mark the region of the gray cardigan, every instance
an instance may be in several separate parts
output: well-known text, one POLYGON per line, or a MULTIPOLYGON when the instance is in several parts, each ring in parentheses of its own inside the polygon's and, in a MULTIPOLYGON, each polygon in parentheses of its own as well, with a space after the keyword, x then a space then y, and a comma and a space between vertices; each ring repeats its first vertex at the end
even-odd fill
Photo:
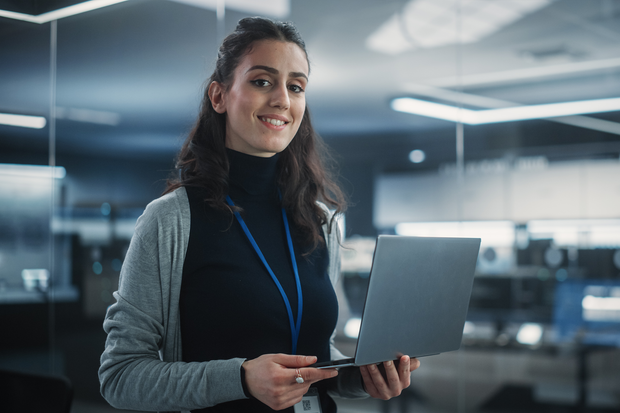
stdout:
MULTIPOLYGON (((183 266, 190 233, 190 208, 185 188, 180 188, 150 203, 138 221, 121 271, 118 291, 113 294, 117 302, 109 307, 103 326, 108 335, 99 370, 101 394, 115 408, 151 411, 185 411, 207 407, 229 401, 245 398, 241 383, 240 368, 245 359, 241 358, 186 363, 182 361, 179 304, 183 266)), ((333 395, 343 397, 368 397, 362 385, 359 369, 341 369, 333 395)), ((337 230, 329 231, 324 226, 329 254, 329 276, 335 287, 339 276, 339 248, 337 230)), ((345 357, 333 346, 335 331, 331 341, 331 358, 336 359, 345 357)))

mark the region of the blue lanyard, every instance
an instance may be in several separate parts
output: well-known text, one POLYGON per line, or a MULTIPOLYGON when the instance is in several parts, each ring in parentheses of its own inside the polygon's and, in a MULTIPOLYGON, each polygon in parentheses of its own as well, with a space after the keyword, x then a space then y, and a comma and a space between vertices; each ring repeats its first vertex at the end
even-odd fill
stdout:
MULTIPOLYGON (((302 293, 300 281, 288 222, 287 215, 284 208, 282 208, 282 213, 284 225, 296 283, 298 299, 297 323, 295 323, 289 300, 280 283, 270 267, 240 214, 236 210, 234 213, 246 236, 250 242, 278 288, 286 306, 288 314, 292 336, 292 354, 296 354, 298 338, 299 337, 303 306, 302 293)), ((231 206, 235 205, 227 194, 226 201, 231 206)))

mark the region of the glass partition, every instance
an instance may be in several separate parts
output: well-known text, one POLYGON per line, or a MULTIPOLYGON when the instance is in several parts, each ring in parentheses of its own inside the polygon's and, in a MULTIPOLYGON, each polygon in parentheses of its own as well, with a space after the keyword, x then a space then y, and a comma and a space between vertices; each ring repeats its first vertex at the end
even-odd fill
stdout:
MULTIPOLYGON (((422 360, 423 370, 413 374, 413 387, 432 400, 416 399, 422 408, 432 405, 439 411, 532 411, 538 409, 617 409, 609 379, 618 354, 620 331, 614 297, 620 271, 614 260, 619 248, 616 226, 618 198, 609 179, 619 174, 617 87, 608 88, 617 78, 618 32, 605 29, 616 19, 617 5, 607 2, 582 3, 566 1, 499 2, 471 1, 440 2, 408 1, 398 14, 410 36, 401 43, 425 64, 425 57, 451 49, 456 73, 425 76, 409 80, 416 85, 391 102, 395 110, 454 124, 457 160, 443 162, 432 171, 383 170, 375 181, 373 221, 379 232, 419 236, 475 236, 483 238, 461 350, 422 360)), ((424 150, 421 139, 414 139, 410 149, 424 150)))
POLYGON ((0 47, 2 54, 0 66, 0 166, 0 318, 5 332, 0 339, 0 367, 38 373, 60 372, 63 368, 62 354, 54 348, 55 303, 75 301, 79 294, 70 277, 70 264, 65 242, 56 238, 51 228, 53 211, 57 203, 65 175, 65 169, 50 167, 49 138, 49 110, 51 77, 50 52, 55 43, 49 25, 40 26, 16 20, 0 19, 0 47), (21 47, 14 47, 17 41, 21 47))

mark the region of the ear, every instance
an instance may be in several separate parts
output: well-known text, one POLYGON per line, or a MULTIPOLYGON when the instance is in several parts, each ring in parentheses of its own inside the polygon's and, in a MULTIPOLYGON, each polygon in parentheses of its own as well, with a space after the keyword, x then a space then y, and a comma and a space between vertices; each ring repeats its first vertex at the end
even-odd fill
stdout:
POLYGON ((222 114, 226 112, 225 97, 225 90, 224 85, 214 80, 209 86, 208 93, 209 98, 210 98, 213 109, 218 113, 222 114))

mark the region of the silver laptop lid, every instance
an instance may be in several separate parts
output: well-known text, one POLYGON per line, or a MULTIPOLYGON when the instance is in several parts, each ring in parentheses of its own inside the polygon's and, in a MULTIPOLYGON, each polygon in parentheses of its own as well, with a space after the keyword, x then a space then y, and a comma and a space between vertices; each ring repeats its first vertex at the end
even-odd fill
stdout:
POLYGON ((355 358, 355 365, 362 365, 395 359, 403 355, 418 357, 459 349, 469 303, 480 242, 480 238, 444 238, 389 236, 380 235, 377 240, 355 358))

